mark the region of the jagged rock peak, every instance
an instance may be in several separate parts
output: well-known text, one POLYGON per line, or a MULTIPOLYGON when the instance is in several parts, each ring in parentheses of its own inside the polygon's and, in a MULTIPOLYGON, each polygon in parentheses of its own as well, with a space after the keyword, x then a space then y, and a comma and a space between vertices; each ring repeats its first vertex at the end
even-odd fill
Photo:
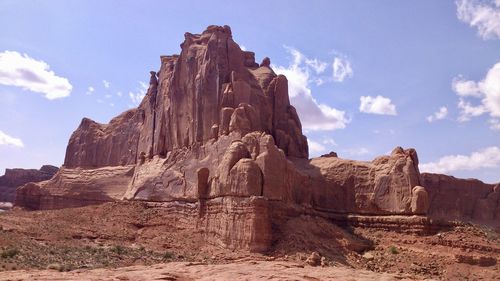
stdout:
POLYGON ((165 156, 168 152, 177 149, 202 144, 223 135, 236 132, 242 136, 255 131, 264 132, 272 135, 277 146, 283 150, 288 157, 308 158, 307 138, 303 135, 300 120, 295 109, 290 103, 288 92, 288 82, 285 76, 275 74, 271 67, 269 58, 265 58, 260 66, 255 61, 255 53, 242 50, 233 40, 230 26, 210 26, 200 34, 186 33, 180 55, 160 56, 161 64, 159 72, 150 72, 150 85, 145 97, 137 109, 132 109, 116 117, 108 124, 99 124, 89 119, 84 118, 78 129, 73 134, 68 144, 65 162, 65 167, 96 167, 132 164, 136 163, 146 156, 150 158, 155 155, 165 156))

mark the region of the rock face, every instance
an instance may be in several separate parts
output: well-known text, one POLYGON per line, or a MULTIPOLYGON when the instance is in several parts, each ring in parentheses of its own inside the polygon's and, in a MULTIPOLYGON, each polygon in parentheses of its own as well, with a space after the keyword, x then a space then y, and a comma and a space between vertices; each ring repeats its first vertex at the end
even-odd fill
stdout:
POLYGON ((16 188, 29 182, 38 182, 50 179, 58 170, 58 168, 53 166, 47 165, 43 165, 39 170, 33 169, 6 169, 4 176, 0 176, 0 202, 14 202, 16 197, 16 188))
POLYGON ((294 107, 290 105, 286 77, 275 74, 268 64, 259 67, 255 62, 254 53, 242 51, 234 41, 229 27, 210 26, 200 35, 186 33, 180 55, 161 56, 161 66, 158 73, 151 72, 150 85, 146 96, 138 108, 126 112, 115 118, 108 124, 99 124, 85 117, 70 139, 64 164, 66 168, 83 167, 98 167, 134 164, 140 161, 140 154, 151 158, 156 155, 164 156, 172 150, 204 143, 221 135, 226 135, 234 131, 243 136, 248 132, 257 131, 265 132, 273 136, 278 146, 289 156, 308 158, 307 139, 301 134, 301 124, 294 107))
MULTIPOLYGON (((205 234, 207 241, 221 246, 262 252, 270 248, 275 235, 292 220, 305 214, 311 214, 343 223, 400 229, 408 226, 422 231, 429 228, 429 220, 424 215, 437 216, 443 208, 440 201, 447 199, 437 191, 454 192, 453 187, 420 175, 417 152, 413 149, 395 148, 391 154, 366 162, 343 159, 333 152, 315 159, 308 159, 307 141, 302 132, 301 123, 294 107, 289 102, 287 77, 275 74, 270 67, 270 59, 265 57, 260 65, 255 62, 255 54, 241 50, 233 40, 229 27, 210 26, 201 34, 186 33, 180 55, 162 56, 160 71, 151 73, 148 93, 139 106, 116 117, 108 124, 99 124, 85 117, 70 139, 63 168, 51 180, 38 184, 29 184, 18 189, 17 205, 31 209, 50 209, 81 206, 116 200, 136 200, 154 202, 175 210, 180 214, 197 212, 196 228, 205 234)), ((498 209, 498 189, 490 197, 491 189, 486 188, 483 195, 477 195, 476 217, 483 215, 482 210, 498 209)), ((485 220, 499 218, 491 213, 484 213, 485 220)), ((458 218, 470 214, 465 211, 457 211, 458 218)), ((462 194, 456 194, 458 205, 462 204, 462 194)), ((461 210, 462 206, 449 206, 461 210)))
POLYGON ((18 188, 15 204, 31 210, 48 209, 54 209, 72 207, 77 207, 111 201, 121 199, 132 176, 135 168, 133 165, 125 166, 106 167, 95 169, 69 169, 62 167, 50 180, 37 183, 32 182, 18 188))
POLYGON ((491 184, 487 184, 475 179, 458 179, 451 176, 437 174, 421 173, 422 186, 426 186, 429 196, 430 207, 429 214, 432 218, 446 220, 473 220, 482 222, 489 221, 500 222, 500 183, 495 185, 491 184))

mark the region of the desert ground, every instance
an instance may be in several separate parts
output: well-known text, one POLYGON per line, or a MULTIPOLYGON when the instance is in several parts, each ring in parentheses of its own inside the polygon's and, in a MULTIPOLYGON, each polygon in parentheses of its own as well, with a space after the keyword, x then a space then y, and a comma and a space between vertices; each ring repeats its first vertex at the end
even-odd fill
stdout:
POLYGON ((121 202, 76 208, 31 212, 16 209, 0 214, 0 280, 500 280, 498 262, 500 258, 499 229, 460 223, 449 229, 444 229, 435 234, 426 236, 369 228, 342 228, 317 218, 303 216, 288 224, 286 233, 273 243, 272 250, 264 254, 254 254, 241 250, 233 250, 205 243, 202 232, 183 227, 178 223, 179 217, 171 214, 160 206, 137 202, 121 202))

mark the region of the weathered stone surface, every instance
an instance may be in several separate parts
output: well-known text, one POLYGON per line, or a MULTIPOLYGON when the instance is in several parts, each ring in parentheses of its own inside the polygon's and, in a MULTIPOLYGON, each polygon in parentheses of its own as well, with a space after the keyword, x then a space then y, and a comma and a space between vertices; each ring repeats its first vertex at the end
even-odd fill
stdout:
POLYGON ((437 174, 421 173, 422 186, 425 186, 429 195, 430 207, 427 214, 432 218, 448 220, 467 220, 490 221, 498 223, 500 220, 500 189, 499 185, 487 184, 475 179, 460 179, 450 176, 437 174))
POLYGON ((78 167, 85 168, 96 168, 106 166, 113 166, 135 164, 138 157, 139 157, 137 149, 139 134, 139 129, 142 122, 142 117, 139 109, 132 109, 121 114, 111 120, 109 124, 100 124, 85 117, 78 128, 72 135, 68 144, 64 165, 67 168, 74 168, 78 167))
POLYGON ((16 188, 25 184, 29 182, 38 182, 50 179, 58 170, 58 168, 54 166, 48 165, 43 165, 39 170, 35 169, 6 169, 4 176, 0 176, 0 202, 14 202, 16 195, 16 188))
POLYGON ((416 155, 413 149, 404 150, 398 147, 394 150, 390 156, 381 156, 370 162, 355 161, 332 157, 323 157, 315 158, 309 161, 299 160, 294 161, 299 170, 307 175, 308 179, 303 182, 304 187, 295 188, 291 193, 294 202, 311 205, 315 208, 331 211, 364 214, 411 214, 412 188, 420 184, 418 168, 415 163, 416 155))
POLYGON ((121 199, 134 172, 134 166, 119 166, 115 167, 107 167, 96 169, 71 169, 61 168, 50 180, 37 183, 29 183, 17 189, 17 195, 15 205, 33 210, 44 209, 55 209, 71 207, 76 207, 112 201, 121 199))
POLYGON ((425 215, 427 212, 429 207, 429 203, 428 194, 425 188, 421 186, 417 186, 412 189, 412 194, 411 209, 412 213, 417 214, 425 215))

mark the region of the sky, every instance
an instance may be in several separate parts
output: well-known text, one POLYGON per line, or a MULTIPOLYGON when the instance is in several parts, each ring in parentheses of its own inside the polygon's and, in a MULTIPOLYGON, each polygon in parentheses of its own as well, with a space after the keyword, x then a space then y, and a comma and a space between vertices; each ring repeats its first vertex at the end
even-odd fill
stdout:
POLYGON ((244 49, 255 52, 258 63, 267 56, 276 72, 287 75, 292 105, 296 106, 309 142, 310 155, 315 157, 335 150, 341 158, 371 160, 380 155, 388 154, 397 146, 417 149, 421 172, 437 172, 464 178, 477 178, 489 183, 500 182, 500 0, 416 1, 177 1, 39 1, 1 0, 0 9, 0 171, 13 167, 38 168, 44 164, 62 165, 67 141, 84 116, 105 124, 114 116, 138 104, 144 95, 151 70, 159 70, 161 55, 178 54, 185 32, 200 33, 209 25, 231 25, 234 40, 244 49))

